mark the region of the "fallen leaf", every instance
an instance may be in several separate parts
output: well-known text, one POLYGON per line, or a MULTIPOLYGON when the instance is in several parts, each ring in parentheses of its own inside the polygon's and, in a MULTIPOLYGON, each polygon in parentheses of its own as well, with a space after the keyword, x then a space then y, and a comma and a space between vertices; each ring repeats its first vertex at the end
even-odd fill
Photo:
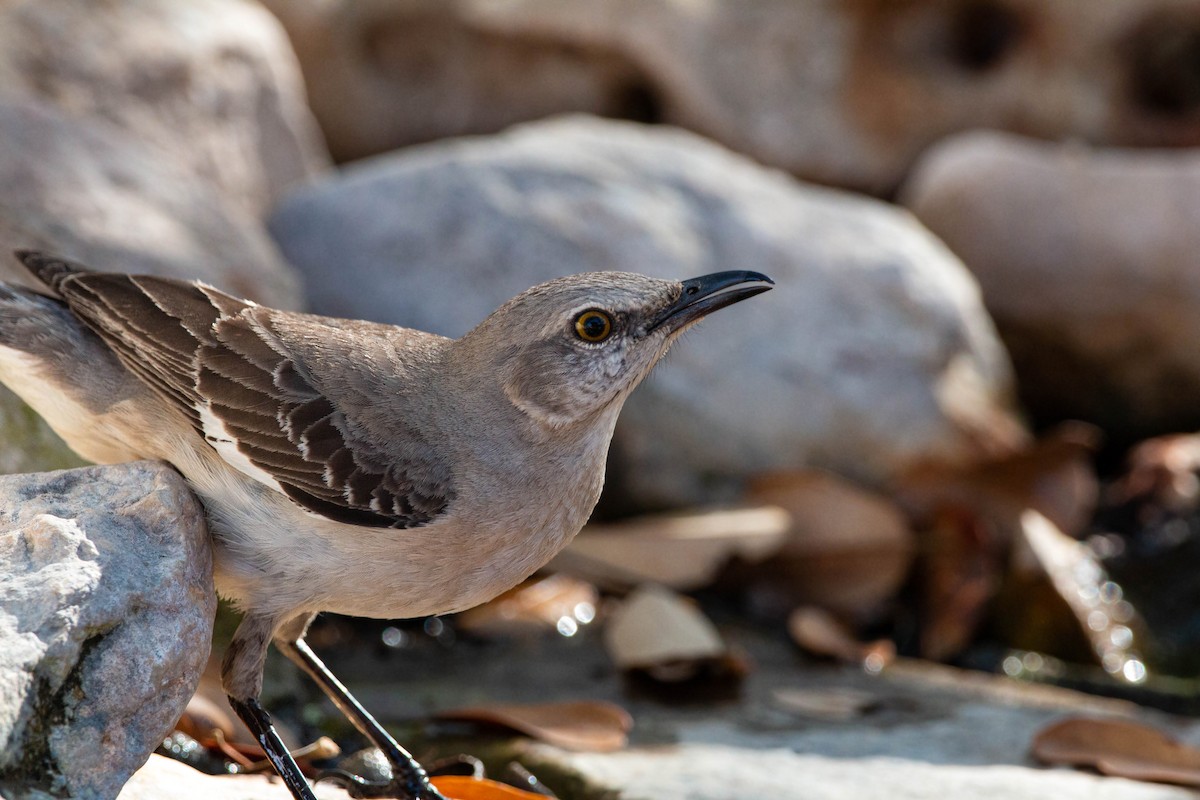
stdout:
POLYGON ((794 610, 788 620, 788 631, 795 643, 810 653, 864 666, 869 672, 877 673, 894 660, 896 653, 895 644, 889 640, 864 642, 855 637, 851 630, 826 610, 815 607, 801 607, 794 610))
POLYGON ((568 702, 516 705, 493 705, 453 709, 437 713, 438 718, 488 723, 505 727, 552 745, 574 751, 609 752, 624 747, 633 722, 628 712, 612 703, 597 701, 568 702))
POLYGON ((968 509, 989 523, 1001 544, 1007 544, 1016 534, 1018 516, 1028 507, 1037 510, 1070 535, 1080 534, 1091 520, 1099 498, 1099 482, 1091 461, 1101 439, 1098 429, 1086 423, 1068 422, 1057 427, 1023 450, 965 468, 958 466, 928 466, 911 470, 896 483, 893 494, 918 524, 930 524, 944 508, 968 509))
POLYGON ((440 776, 429 779, 431 783, 450 800, 547 800, 545 795, 532 793, 490 780, 459 776, 440 776))
POLYGON ((594 582, 610 590, 624 591, 646 582, 652 582, 678 590, 696 589, 710 584, 725 565, 734 559, 752 563, 761 561, 773 555, 783 543, 789 523, 787 514, 778 508, 758 507, 642 517, 614 524, 589 524, 573 542, 550 563, 549 569, 574 575, 594 582))
POLYGON ((1159 437, 1144 441, 1132 449, 1128 458, 1128 468, 1125 474, 1109 488, 1108 499, 1111 504, 1122 504, 1134 502, 1152 503, 1172 512, 1182 513, 1195 509, 1200 500, 1200 478, 1196 475, 1200 470, 1200 434, 1179 434, 1159 437))
POLYGON ((1053 724, 1040 731, 1034 738, 1032 752, 1037 759, 1048 764, 1092 767, 1106 775, 1189 786, 1200 786, 1200 750, 1182 744, 1160 731, 1143 724, 1123 720, 1071 718, 1053 724))
POLYGON ((183 714, 176 724, 175 729, 181 731, 198 740, 213 739, 213 731, 218 731, 228 740, 234 738, 235 728, 232 712, 227 706, 223 708, 213 700, 198 691, 188 702, 183 714))
POLYGON ((719 658, 726 653, 726 647, 715 627, 693 602, 663 587, 652 585, 641 586, 629 595, 612 614, 604 630, 604 638, 607 649, 617 666, 623 669, 649 669, 669 664, 719 658))
POLYGON ((918 649, 922 657, 936 661, 945 661, 957 655, 973 640, 999 584, 1002 563, 988 522, 969 509, 947 507, 940 510, 932 526, 924 532, 923 555, 919 565, 918 582, 921 617, 918 649))
POLYGON ((915 554, 915 537, 902 511, 890 499, 817 469, 762 474, 751 481, 745 497, 750 502, 778 506, 788 512, 791 522, 783 548, 762 568, 766 580, 782 581, 793 604, 809 604, 826 608, 857 621, 870 621, 878 617, 905 581, 915 554))
POLYGON ((1022 536, 1022 515, 1029 509, 1036 510, 1063 530, 1073 534, 1083 532, 1093 516, 1099 497, 1099 483, 1091 461, 1099 440, 1098 428, 1084 423, 1065 423, 1024 449, 968 466, 927 466, 909 471, 893 485, 893 494, 920 532, 921 554, 916 573, 917 590, 921 598, 920 651, 923 657, 941 661, 954 657, 973 640, 1003 584, 1011 548, 1022 536))
POLYGON ((530 580, 506 592, 489 602, 461 613, 456 618, 456 624, 462 630, 481 636, 505 636, 526 635, 550 631, 573 635, 581 625, 586 625, 594 619, 599 601, 598 592, 592 584, 561 574, 530 580))

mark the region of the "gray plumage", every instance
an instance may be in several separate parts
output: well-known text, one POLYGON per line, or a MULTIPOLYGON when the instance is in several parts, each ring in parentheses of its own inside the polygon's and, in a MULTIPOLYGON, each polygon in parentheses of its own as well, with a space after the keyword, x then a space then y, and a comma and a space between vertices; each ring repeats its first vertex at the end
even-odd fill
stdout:
POLYGON ((623 401, 662 356, 682 329, 716 309, 766 290, 770 281, 756 273, 722 273, 681 283, 625 273, 588 273, 538 285, 503 305, 467 335, 455 340, 399 327, 280 311, 239 300, 205 285, 155 277, 100 273, 39 253, 19 253, 22 263, 44 284, 47 296, 0 283, 0 379, 33 406, 78 453, 98 463, 157 457, 175 465, 205 503, 213 538, 216 586, 246 614, 227 655, 223 678, 230 697, 242 702, 258 696, 266 646, 273 638, 287 654, 312 668, 301 638, 311 614, 323 610, 363 616, 402 618, 463 610, 491 598, 540 568, 580 530, 600 494, 608 444, 623 401))

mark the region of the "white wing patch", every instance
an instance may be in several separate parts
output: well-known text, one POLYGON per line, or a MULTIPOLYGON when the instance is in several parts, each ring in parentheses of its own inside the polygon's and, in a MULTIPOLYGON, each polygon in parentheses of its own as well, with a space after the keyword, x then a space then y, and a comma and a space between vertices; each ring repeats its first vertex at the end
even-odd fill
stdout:
POLYGON ((197 408, 205 439, 214 448, 224 461, 242 473, 281 493, 285 493, 278 481, 270 474, 255 464, 237 448, 237 439, 213 412, 209 403, 197 408))

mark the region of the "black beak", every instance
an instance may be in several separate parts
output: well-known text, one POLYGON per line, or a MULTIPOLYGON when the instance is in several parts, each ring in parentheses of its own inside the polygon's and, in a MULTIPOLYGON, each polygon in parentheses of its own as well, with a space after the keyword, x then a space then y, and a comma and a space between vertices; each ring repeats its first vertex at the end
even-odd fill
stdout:
POLYGON ((760 273, 749 271, 725 271, 683 281, 681 294, 677 300, 663 311, 647 328, 648 333, 666 325, 669 331, 678 330, 714 311, 769 290, 775 284, 770 278, 760 273))

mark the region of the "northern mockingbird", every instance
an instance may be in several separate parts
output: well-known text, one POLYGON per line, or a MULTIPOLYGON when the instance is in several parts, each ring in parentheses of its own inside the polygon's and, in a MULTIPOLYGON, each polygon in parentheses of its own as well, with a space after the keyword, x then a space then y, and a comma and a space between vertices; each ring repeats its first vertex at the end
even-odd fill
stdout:
POLYGON ((422 769, 349 694, 303 641, 306 627, 319 610, 387 619, 442 614, 473 607, 512 587, 550 560, 583 526, 601 492, 606 455, 619 409, 680 333, 708 313, 769 289, 772 281, 757 272, 722 272, 677 283, 616 271, 581 274, 537 285, 503 305, 465 336, 454 340, 411 329, 276 310, 232 297, 207 286, 164 278, 95 272, 43 253, 17 253, 46 294, 0 282, 0 379, 25 400, 83 457, 103 464, 151 457, 173 463, 203 501, 213 538, 216 589, 245 614, 225 656, 221 677, 234 709, 253 732, 295 798, 314 797, 258 701, 267 646, 272 642, 315 680, 393 765, 392 791, 409 798, 440 798, 422 769))

